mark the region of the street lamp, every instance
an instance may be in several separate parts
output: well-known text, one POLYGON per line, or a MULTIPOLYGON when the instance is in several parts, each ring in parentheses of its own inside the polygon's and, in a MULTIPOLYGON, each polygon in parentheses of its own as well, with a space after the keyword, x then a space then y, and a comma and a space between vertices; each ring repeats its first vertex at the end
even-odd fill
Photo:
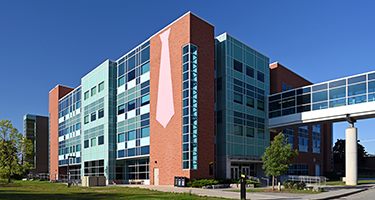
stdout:
POLYGON ((69 174, 70 176, 69 167, 69 162, 70 158, 76 158, 76 156, 70 156, 69 154, 68 159, 68 165, 67 169, 68 183, 67 187, 70 187, 70 181, 69 174))

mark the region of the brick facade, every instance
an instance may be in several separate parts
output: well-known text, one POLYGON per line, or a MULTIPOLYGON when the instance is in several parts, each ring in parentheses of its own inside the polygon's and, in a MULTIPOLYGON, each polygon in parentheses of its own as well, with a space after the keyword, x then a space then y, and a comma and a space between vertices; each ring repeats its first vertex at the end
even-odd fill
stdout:
MULTIPOLYGON (((312 126, 309 126, 309 137, 308 152, 299 152, 299 154, 293 161, 293 163, 298 164, 309 164, 309 175, 315 175, 315 164, 321 164, 321 170, 320 175, 323 175, 325 171, 331 171, 332 147, 332 124, 321 124, 321 153, 312 153, 312 126)), ((282 86, 284 82, 288 87, 291 86, 295 88, 311 85, 312 83, 295 73, 285 67, 278 62, 270 64, 270 94, 278 93, 279 92, 283 92, 282 86)), ((294 147, 298 150, 298 128, 294 128, 294 147)), ((277 130, 277 133, 271 133, 271 141, 278 133, 282 130, 277 130)))
POLYGON ((174 176, 183 176, 191 179, 208 178, 213 178, 213 175, 208 175, 209 166, 209 162, 214 161, 214 27, 190 13, 184 16, 160 32, 150 39, 150 118, 150 184, 154 185, 154 168, 159 168, 159 185, 174 185, 174 176), (182 167, 182 47, 191 42, 198 47, 198 170, 183 170, 182 167), (156 119, 156 110, 158 89, 161 47, 161 41, 159 35, 170 28, 169 42, 170 58, 172 80, 174 107, 175 113, 168 124, 165 129, 156 119))
POLYGON ((58 85, 56 87, 49 92, 49 102, 50 124, 50 180, 55 180, 56 177, 55 174, 66 174, 66 171, 65 173, 59 172, 58 158, 59 158, 58 150, 59 144, 58 137, 59 139, 59 133, 58 128, 59 124, 58 122, 59 116, 59 99, 60 99, 64 96, 75 89, 72 88, 59 85, 58 85))

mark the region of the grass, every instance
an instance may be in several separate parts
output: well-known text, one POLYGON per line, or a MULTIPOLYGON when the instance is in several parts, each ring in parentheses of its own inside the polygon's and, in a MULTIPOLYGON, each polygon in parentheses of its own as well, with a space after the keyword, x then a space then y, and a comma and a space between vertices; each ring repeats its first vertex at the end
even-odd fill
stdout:
MULTIPOLYGON (((335 185, 342 186, 346 186, 346 183, 343 181, 328 181, 327 180, 326 185, 335 185)), ((358 180, 358 185, 368 184, 371 183, 375 183, 375 180, 358 180)))
POLYGON ((163 192, 146 189, 122 187, 101 187, 93 188, 74 186, 67 188, 66 184, 57 183, 34 181, 16 181, 11 184, 0 184, 0 199, 12 199, 19 200, 23 199, 28 200, 37 200, 44 199, 42 200, 63 199, 83 199, 88 200, 111 199, 164 199, 201 200, 211 200, 225 199, 221 198, 194 195, 190 192, 182 193, 163 192))
MULTIPOLYGON (((304 190, 286 189, 281 189, 281 191, 278 191, 276 186, 275 190, 269 189, 270 188, 264 189, 247 189, 246 192, 263 193, 286 193, 303 194, 317 194, 322 192, 314 192, 310 190, 304 190)), ((240 192, 240 190, 226 190, 224 191, 236 192, 240 192)))

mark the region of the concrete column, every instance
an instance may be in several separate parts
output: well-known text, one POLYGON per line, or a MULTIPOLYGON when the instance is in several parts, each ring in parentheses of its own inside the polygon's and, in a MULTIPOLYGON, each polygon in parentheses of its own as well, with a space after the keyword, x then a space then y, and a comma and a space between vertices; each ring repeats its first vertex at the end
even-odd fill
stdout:
POLYGON ((358 176, 357 153, 357 129, 352 126, 346 129, 346 142, 345 140, 346 146, 346 150, 345 148, 346 154, 346 161, 345 165, 346 171, 346 185, 357 185, 358 176))

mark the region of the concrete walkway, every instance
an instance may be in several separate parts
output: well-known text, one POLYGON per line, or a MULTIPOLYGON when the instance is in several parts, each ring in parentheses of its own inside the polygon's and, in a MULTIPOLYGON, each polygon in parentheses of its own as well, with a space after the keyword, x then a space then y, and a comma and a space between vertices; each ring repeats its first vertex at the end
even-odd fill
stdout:
MULTIPOLYGON (((336 186, 321 186, 328 191, 318 194, 301 194, 279 193, 247 193, 246 195, 247 199, 255 200, 278 199, 317 199, 315 200, 324 199, 333 199, 338 198, 363 191, 371 188, 375 188, 375 184, 365 184, 367 185, 356 186, 358 187, 336 186)), ((136 187, 154 190, 166 192, 185 193, 189 193, 191 190, 191 193, 201 196, 205 196, 220 197, 232 199, 240 199, 240 192, 230 192, 225 190, 232 190, 230 189, 211 189, 189 188, 183 187, 165 186, 143 185, 118 185, 115 187, 136 187)))

